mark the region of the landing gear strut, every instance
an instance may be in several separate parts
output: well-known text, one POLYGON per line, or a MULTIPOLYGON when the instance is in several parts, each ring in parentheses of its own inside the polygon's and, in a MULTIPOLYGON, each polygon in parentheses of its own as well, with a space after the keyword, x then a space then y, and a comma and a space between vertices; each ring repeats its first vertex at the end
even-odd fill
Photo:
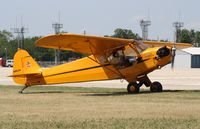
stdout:
POLYGON ((140 76, 137 78, 138 82, 130 82, 127 87, 127 89, 128 93, 132 93, 131 94, 135 93, 139 93, 140 89, 140 88, 143 84, 147 87, 150 87, 150 91, 153 92, 162 92, 163 89, 161 83, 160 83, 156 81, 152 83, 150 79, 149 79, 147 75, 142 75, 144 76, 140 76))
POLYGON ((18 92, 21 94, 22 94, 25 89, 29 87, 30 86, 26 85, 18 92))

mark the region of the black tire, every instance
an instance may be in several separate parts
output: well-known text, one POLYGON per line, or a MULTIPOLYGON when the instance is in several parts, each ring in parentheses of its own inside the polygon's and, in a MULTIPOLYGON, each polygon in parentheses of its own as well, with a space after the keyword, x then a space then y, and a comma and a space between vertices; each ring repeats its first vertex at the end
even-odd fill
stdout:
POLYGON ((162 92, 163 89, 161 83, 160 83, 156 81, 156 82, 151 83, 154 85, 150 86, 150 91, 153 92, 162 92))
POLYGON ((135 93, 139 93, 140 89, 140 87, 136 84, 138 83, 133 82, 131 83, 129 83, 127 87, 128 94, 129 93, 134 94, 135 93))

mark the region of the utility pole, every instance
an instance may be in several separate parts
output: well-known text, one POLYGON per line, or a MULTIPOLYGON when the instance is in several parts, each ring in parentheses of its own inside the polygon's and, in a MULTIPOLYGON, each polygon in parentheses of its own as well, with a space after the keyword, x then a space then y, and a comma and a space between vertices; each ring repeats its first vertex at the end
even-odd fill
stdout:
POLYGON ((18 38, 19 38, 18 41, 18 48, 24 49, 24 33, 26 33, 28 29, 23 26, 20 28, 15 27, 17 28, 13 28, 14 33, 16 33, 18 38))
POLYGON ((84 29, 83 34, 86 35, 86 30, 85 31, 84 29))
POLYGON ((184 23, 182 22, 174 22, 173 25, 174 28, 175 26, 174 38, 174 42, 180 42, 180 37, 179 39, 180 35, 179 33, 181 29, 184 25, 184 23))
POLYGON ((143 20, 143 18, 140 22, 140 24, 142 31, 142 36, 143 40, 147 40, 148 38, 148 26, 152 25, 151 24, 151 21, 149 20, 143 20))
MULTIPOLYGON (((60 23, 60 11, 59 13, 59 22, 53 23, 52 26, 54 28, 55 34, 59 34, 60 33, 60 29, 64 28, 63 27, 63 24, 60 23)), ((55 48, 55 65, 61 64, 60 63, 60 50, 56 50, 55 48)))
POLYGON ((140 24, 142 31, 142 39, 144 40, 148 40, 148 28, 151 24, 150 15, 150 9, 148 9, 148 13, 147 20, 142 19, 141 21, 140 19, 140 24))
POLYGON ((59 34, 60 33, 60 29, 64 28, 63 27, 63 24, 58 23, 60 22, 55 22, 57 23, 52 24, 53 29, 54 27, 55 34, 59 34))

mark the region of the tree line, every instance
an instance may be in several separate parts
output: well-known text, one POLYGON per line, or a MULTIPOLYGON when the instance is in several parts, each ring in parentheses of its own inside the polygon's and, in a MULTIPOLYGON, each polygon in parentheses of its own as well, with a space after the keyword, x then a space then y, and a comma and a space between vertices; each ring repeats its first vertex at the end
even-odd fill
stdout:
POLYGON ((189 43, 193 44, 195 47, 200 47, 200 31, 196 31, 192 29, 193 30, 182 29, 184 30, 178 30, 177 33, 177 37, 176 42, 189 43))
MULTIPOLYGON (((40 38, 42 37, 40 36, 37 36, 33 37, 28 37, 24 39, 24 47, 30 54, 32 56, 38 61, 54 61, 54 49, 50 49, 38 47, 36 47, 34 43, 40 38)), ((1 30, 3 31, 0 31, 0 59, 1 57, 5 58, 7 53, 7 59, 13 59, 14 54, 18 49, 18 45, 19 41, 15 38, 11 32, 5 30, 1 30)), ((188 43, 192 43, 199 47, 200 45, 200 32, 198 31, 183 29, 184 30, 179 30, 177 33, 177 41, 179 42, 188 43)), ((105 35, 105 37, 112 37, 128 39, 135 39, 139 40, 143 39, 138 35, 140 34, 133 33, 132 30, 118 28, 114 30, 114 34, 109 36, 110 35, 105 35)), ((60 54, 60 60, 63 61, 68 61, 69 58, 80 58, 84 56, 82 54, 69 51, 61 51, 60 54)))
MULTIPOLYGON (((37 36, 33 37, 29 37, 24 39, 24 49, 28 51, 30 55, 38 61, 54 61, 55 53, 54 49, 43 48, 35 46, 35 42, 40 38, 42 37, 40 36, 37 36)), ((0 59, 2 56, 5 60, 6 56, 6 52, 7 54, 7 59, 13 59, 15 53, 18 49, 18 46, 19 40, 15 39, 12 34, 13 33, 4 30, 2 31, 0 31, 0 59)), ((61 51, 60 54, 60 60, 63 61, 68 61, 69 58, 82 58, 80 57, 84 56, 79 53, 77 53, 69 51, 61 51)))

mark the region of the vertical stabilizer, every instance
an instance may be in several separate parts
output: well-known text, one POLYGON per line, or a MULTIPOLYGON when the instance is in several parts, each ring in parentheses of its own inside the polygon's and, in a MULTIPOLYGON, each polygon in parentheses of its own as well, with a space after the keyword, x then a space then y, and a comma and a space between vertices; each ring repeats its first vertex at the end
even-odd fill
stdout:
POLYGON ((19 49, 16 53, 14 57, 13 74, 13 79, 16 83, 26 85, 28 85, 28 79, 29 81, 28 77, 30 78, 31 76, 36 75, 41 75, 41 69, 40 67, 35 60, 31 57, 27 51, 23 50, 21 50, 19 49))

